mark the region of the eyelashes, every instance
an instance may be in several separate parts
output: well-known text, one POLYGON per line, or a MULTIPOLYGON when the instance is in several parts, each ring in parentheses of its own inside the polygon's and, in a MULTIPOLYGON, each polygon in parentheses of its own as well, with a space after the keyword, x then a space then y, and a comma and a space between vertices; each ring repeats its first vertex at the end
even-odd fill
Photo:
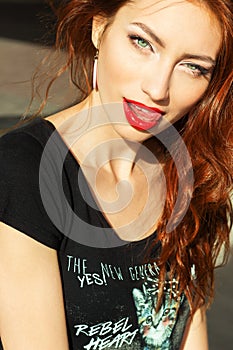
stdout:
POLYGON ((130 34, 132 35, 128 35, 128 37, 133 45, 140 50, 144 50, 144 51, 149 49, 150 51, 154 52, 153 48, 150 42, 142 37, 141 36, 130 34))
MULTIPOLYGON (((134 34, 129 34, 128 37, 132 45, 142 53, 145 54, 149 54, 150 52, 154 53, 156 51, 155 50, 150 42, 142 37, 142 36, 134 34)), ((190 62, 185 62, 180 64, 183 68, 183 70, 194 77, 198 78, 196 77, 206 76, 210 74, 212 70, 212 67, 208 68, 206 68, 198 64, 197 64, 190 62)))
POLYGON ((211 68, 205 68, 202 66, 197 64, 186 62, 188 63, 183 63, 182 65, 186 71, 187 68, 188 73, 191 73, 194 77, 205 76, 211 73, 211 68))

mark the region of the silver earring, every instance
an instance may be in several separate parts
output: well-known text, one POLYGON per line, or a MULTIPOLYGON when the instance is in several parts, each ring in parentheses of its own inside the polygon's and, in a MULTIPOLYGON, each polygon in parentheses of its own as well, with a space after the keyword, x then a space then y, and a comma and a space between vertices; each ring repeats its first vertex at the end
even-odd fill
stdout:
POLYGON ((96 90, 97 90, 97 67, 99 52, 99 51, 97 48, 96 54, 94 58, 93 76, 93 89, 96 90))

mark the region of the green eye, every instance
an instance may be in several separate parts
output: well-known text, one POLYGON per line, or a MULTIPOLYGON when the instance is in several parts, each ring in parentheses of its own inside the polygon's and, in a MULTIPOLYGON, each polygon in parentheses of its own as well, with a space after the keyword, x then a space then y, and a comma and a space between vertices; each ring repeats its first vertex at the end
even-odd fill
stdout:
POLYGON ((151 42, 149 42, 143 38, 137 35, 132 35, 131 33, 128 37, 132 43, 137 49, 142 50, 143 53, 147 53, 150 49, 153 53, 153 49, 150 43, 151 42))
POLYGON ((187 63, 185 64, 188 69, 194 74, 198 76, 205 75, 207 75, 210 71, 210 69, 205 68, 199 65, 190 63, 187 63))
POLYGON ((146 48, 148 46, 148 42, 141 38, 138 38, 138 45, 143 48, 146 48))
POLYGON ((187 67, 193 71, 196 71, 198 68, 196 65, 188 64, 187 63, 187 67))

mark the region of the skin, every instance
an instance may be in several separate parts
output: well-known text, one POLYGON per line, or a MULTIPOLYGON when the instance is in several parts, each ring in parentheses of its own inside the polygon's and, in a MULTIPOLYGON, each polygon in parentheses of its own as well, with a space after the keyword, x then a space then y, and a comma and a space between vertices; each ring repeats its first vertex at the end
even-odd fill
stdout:
MULTIPOLYGON (((152 167, 144 161, 143 168, 135 165, 135 159, 141 151, 141 143, 151 137, 151 133, 136 130, 127 123, 122 106, 123 97, 141 102, 149 106, 164 110, 166 119, 172 123, 187 113, 201 98, 207 88, 211 74, 197 76, 196 64, 208 70, 212 68, 212 63, 203 60, 203 56, 209 56, 214 62, 220 46, 221 38, 219 26, 216 20, 205 8, 198 6, 196 2, 167 0, 161 1, 146 1, 138 0, 132 5, 125 6, 120 9, 110 26, 104 31, 107 20, 99 17, 93 19, 93 44, 100 49, 98 64, 98 91, 94 91, 83 103, 48 118, 61 132, 80 164, 88 180, 97 169, 96 186, 91 189, 101 205, 108 221, 116 229, 135 221, 147 201, 149 192, 153 205, 147 213, 146 221, 156 209, 158 219, 162 209, 159 205, 164 187, 160 187, 161 164, 152 167), (123 179, 133 186, 133 197, 131 203, 119 212, 106 213, 101 198, 108 202, 114 201, 117 196, 116 184, 123 179), (100 107, 92 109, 89 116, 91 125, 103 125, 93 130, 89 127, 75 142, 67 137, 75 117, 86 110, 89 105, 100 107), (151 29, 164 44, 158 43, 139 26, 132 25, 133 22, 142 23, 151 29), (106 141, 105 153, 108 162, 103 164, 103 156, 96 146, 106 141), (117 112, 113 117, 108 108, 108 103, 117 103, 117 112), (114 159, 114 144, 112 140, 119 140, 118 158, 114 159), (156 184, 157 195, 148 191, 150 182, 156 184), (85 158, 90 151, 94 151, 94 157, 85 158), (122 124, 113 124, 115 115, 122 124), (130 39, 129 35, 139 36, 143 39, 130 39), (128 140, 133 141, 135 146, 129 145, 128 140), (193 60, 192 55, 199 56, 193 60), (109 190, 106 195, 106 186, 109 190)), ((56 252, 52 249, 48 248, 5 224, 0 224, 0 231, 0 287, 0 333, 6 350, 52 350, 68 350, 62 290, 56 252)), ((208 349, 206 331, 205 310, 199 309, 196 313, 192 322, 188 325, 181 350, 208 349)), ((143 233, 142 238, 151 234, 156 227, 156 219, 143 233)), ((160 123, 152 132, 156 134, 166 128, 166 123, 160 123)), ((76 119, 77 124, 83 118, 76 119)), ((144 228, 139 225, 140 231, 144 228)), ((84 113, 84 119, 88 116, 84 113)))

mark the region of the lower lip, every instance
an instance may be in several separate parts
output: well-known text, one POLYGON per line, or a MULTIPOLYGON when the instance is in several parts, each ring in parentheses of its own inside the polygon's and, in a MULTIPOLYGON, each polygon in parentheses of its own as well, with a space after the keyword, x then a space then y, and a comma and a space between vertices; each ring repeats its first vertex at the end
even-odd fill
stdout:
MULTIPOLYGON (((150 117, 149 118, 145 110, 145 120, 138 114, 135 113, 130 106, 134 104, 127 102, 127 100, 123 98, 123 105, 126 118, 129 124, 136 129, 140 131, 145 131, 150 129, 154 127, 158 124, 162 117, 162 114, 156 111, 154 117, 150 115, 150 117)), ((141 114, 144 112, 140 112, 141 114)))

